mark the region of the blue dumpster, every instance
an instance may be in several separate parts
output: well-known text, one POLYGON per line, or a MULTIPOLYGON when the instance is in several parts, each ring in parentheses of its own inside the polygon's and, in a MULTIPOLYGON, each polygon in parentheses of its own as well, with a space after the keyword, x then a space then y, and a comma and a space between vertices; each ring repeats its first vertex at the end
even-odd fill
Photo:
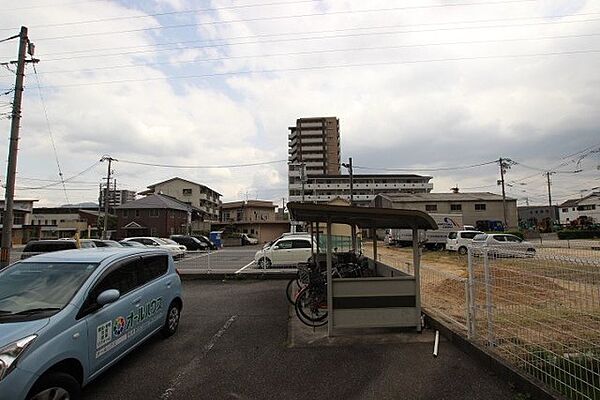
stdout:
POLYGON ((214 243, 217 248, 222 248, 222 242, 221 238, 223 231, 211 231, 210 234, 210 240, 214 243))

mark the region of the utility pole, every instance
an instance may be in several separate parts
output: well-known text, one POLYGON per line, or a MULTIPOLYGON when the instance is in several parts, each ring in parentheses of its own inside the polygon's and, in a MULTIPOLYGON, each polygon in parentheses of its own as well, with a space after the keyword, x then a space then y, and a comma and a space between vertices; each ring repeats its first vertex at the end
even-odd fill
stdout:
POLYGON ((0 268, 6 267, 10 261, 10 251, 12 247, 12 233, 14 210, 14 195, 16 175, 17 158, 22 99, 24 88, 25 64, 28 62, 38 62, 34 59, 26 60, 27 53, 33 56, 34 45, 28 41, 28 27, 22 26, 19 35, 13 37, 20 39, 16 73, 16 77, 11 120, 11 129, 6 178, 5 201, 5 208, 3 218, 0 258, 0 268))
MULTIPOLYGON (((348 163, 342 163, 342 166, 348 169, 349 175, 350 197, 350 206, 354 206, 353 195, 353 172, 352 157, 349 157, 348 163)), ((351 227, 351 237, 352 251, 356 251, 357 244, 356 239, 356 225, 352 224, 351 227)), ((330 234, 328 231, 328 235, 330 234)))
POLYGON ((103 224, 104 224, 103 228, 102 239, 107 239, 108 220, 109 208, 109 195, 110 187, 111 171, 111 167, 112 161, 118 161, 110 156, 104 156, 100 161, 108 161, 108 165, 105 191, 104 196, 104 215, 103 224))
POLYGON ((342 163, 342 166, 348 169, 349 175, 350 196, 350 205, 352 206, 354 205, 353 198, 353 170, 352 157, 349 157, 349 162, 347 163, 342 163))
POLYGON ((554 214, 552 208, 551 186, 551 175, 556 173, 551 171, 547 171, 546 174, 547 179, 548 199, 549 210, 551 225, 550 229, 553 230, 554 222, 554 214))
POLYGON ((504 176, 506 172, 510 168, 513 163, 513 161, 507 158, 503 159, 501 156, 498 161, 499 162, 501 179, 496 183, 501 184, 502 188, 502 193, 503 215, 503 221, 505 229, 507 228, 507 214, 506 203, 505 184, 505 180, 504 176))

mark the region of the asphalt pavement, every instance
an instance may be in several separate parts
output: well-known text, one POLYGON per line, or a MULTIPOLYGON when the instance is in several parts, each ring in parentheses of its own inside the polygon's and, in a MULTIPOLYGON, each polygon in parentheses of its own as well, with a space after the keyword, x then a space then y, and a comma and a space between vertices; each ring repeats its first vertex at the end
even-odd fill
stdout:
POLYGON ((286 281, 185 281, 184 286, 184 308, 179 332, 169 339, 152 338, 84 389, 84 400, 189 399, 511 399, 515 397, 509 386, 449 342, 442 342, 438 358, 431 357, 431 343, 412 343, 372 344, 367 337, 359 342, 336 346, 291 347, 288 335, 290 309, 284 295, 286 281))

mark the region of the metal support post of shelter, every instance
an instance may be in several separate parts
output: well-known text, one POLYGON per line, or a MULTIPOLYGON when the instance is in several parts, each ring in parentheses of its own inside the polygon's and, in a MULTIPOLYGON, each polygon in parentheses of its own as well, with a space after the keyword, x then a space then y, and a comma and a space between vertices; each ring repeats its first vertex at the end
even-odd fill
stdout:
POLYGON ((327 265, 327 296, 328 318, 328 335, 329 337, 333 336, 333 295, 332 270, 332 237, 330 233, 332 225, 330 219, 328 219, 327 224, 327 255, 326 259, 327 265))
POLYGON ((422 328, 421 319, 421 307, 420 284, 420 259, 421 257, 419 245, 419 239, 418 230, 415 228, 412 229, 413 253, 413 270, 415 281, 415 285, 416 289, 415 294, 415 303, 417 322, 417 331, 420 332, 422 328))

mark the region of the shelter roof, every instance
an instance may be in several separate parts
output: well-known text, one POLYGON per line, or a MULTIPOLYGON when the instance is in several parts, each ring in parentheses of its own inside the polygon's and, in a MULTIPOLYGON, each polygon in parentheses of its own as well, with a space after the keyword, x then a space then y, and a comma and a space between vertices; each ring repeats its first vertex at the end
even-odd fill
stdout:
POLYGON ((292 218, 297 221, 310 222, 326 222, 355 225, 361 228, 383 228, 410 229, 414 228, 419 229, 438 229, 437 224, 430 215, 422 211, 416 210, 377 208, 323 204, 289 202, 287 206, 292 218))

